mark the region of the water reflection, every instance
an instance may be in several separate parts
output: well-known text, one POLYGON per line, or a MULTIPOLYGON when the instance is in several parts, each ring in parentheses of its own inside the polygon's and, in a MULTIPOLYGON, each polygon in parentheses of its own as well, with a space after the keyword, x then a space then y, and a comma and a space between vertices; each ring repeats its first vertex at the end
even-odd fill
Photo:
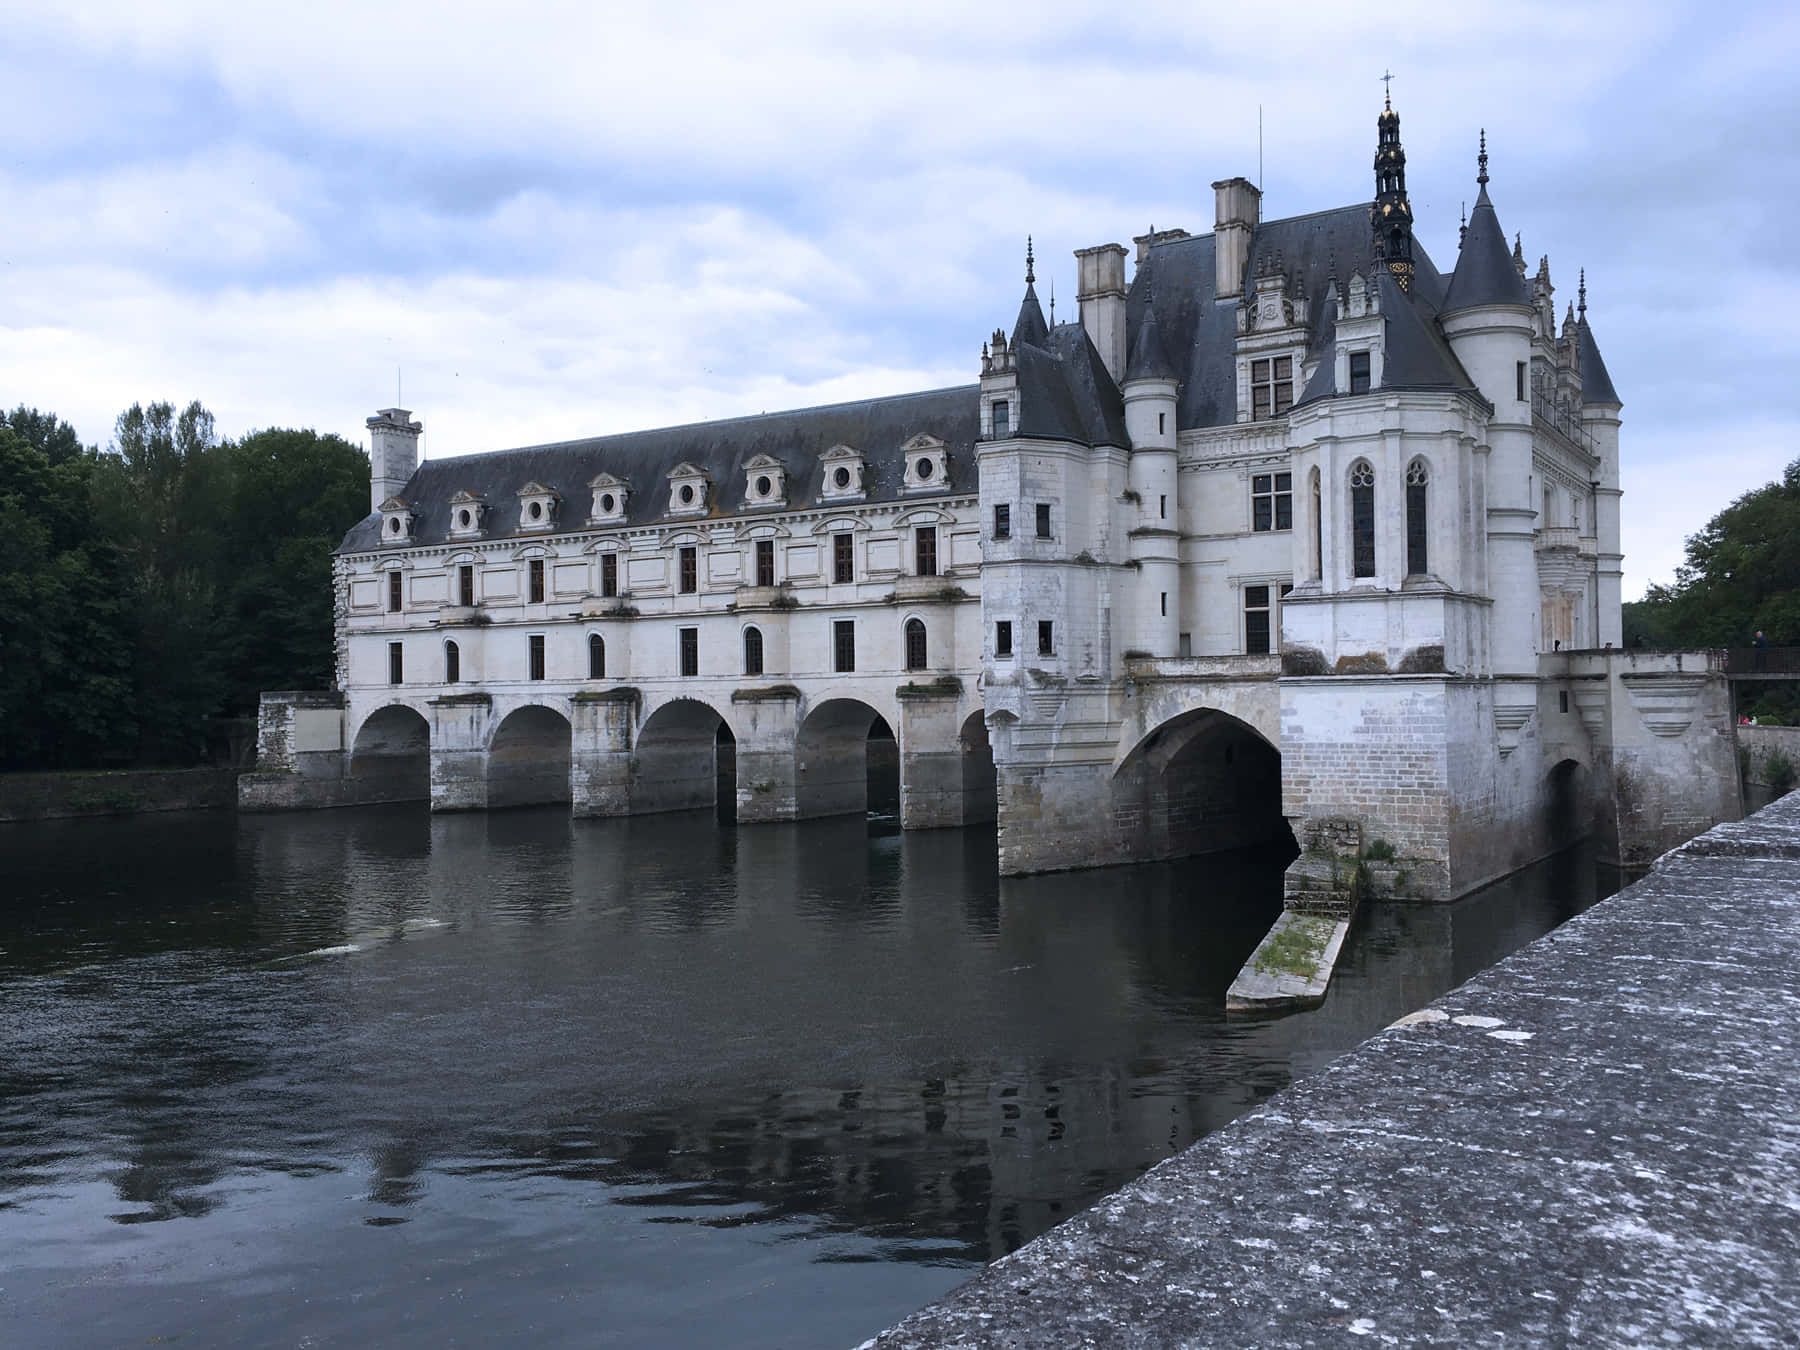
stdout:
POLYGON ((495 1314, 526 1298, 546 1340, 564 1335, 540 1305, 568 1306, 567 1339, 664 1344, 850 1344, 1079 1209, 1594 899, 1592 863, 1572 854, 1456 907, 1382 907, 1361 921, 1325 1009, 1272 1021, 1225 1019, 1223 990, 1279 906, 1279 854, 1002 881, 994 875, 992 832, 874 833, 860 820, 734 830, 702 815, 580 822, 552 809, 441 817, 397 808, 268 818, 162 817, 41 826, 0 837, 19 900, 0 921, 0 1244, 29 1253, 8 1291, 33 1342, 55 1343, 80 1297, 85 1341, 173 1334, 184 1288, 233 1313, 196 1334, 219 1345, 303 1326, 328 1339, 387 1315, 422 1342, 455 1334, 473 1302, 495 1314), (446 1279, 469 1292, 454 1306, 432 1302, 446 1279), (117 1296, 92 1290, 104 1271, 121 1279, 117 1296), (393 1228, 407 1247, 371 1247, 393 1228))

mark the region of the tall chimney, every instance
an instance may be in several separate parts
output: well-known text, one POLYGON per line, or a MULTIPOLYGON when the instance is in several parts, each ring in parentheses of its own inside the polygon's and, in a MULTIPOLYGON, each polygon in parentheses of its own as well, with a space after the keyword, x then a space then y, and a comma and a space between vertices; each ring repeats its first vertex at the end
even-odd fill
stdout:
POLYGON ((399 493, 418 467, 418 445, 423 423, 412 421, 409 409, 389 408, 366 420, 370 436, 371 490, 371 511, 378 510, 382 502, 399 493))
POLYGON ((1215 298, 1222 299, 1241 295, 1252 234, 1260 219, 1260 190, 1246 179, 1236 177, 1213 183, 1216 205, 1215 238, 1215 298))
POLYGON ((1127 356, 1125 265, 1127 250, 1119 244, 1110 243, 1075 251, 1078 262, 1078 300, 1081 323, 1115 383, 1123 380, 1127 356))

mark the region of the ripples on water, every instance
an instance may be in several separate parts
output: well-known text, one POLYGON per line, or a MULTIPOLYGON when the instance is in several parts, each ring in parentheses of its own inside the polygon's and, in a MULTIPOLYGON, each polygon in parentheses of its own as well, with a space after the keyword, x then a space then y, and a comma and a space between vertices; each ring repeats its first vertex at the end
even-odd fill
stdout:
POLYGON ((1455 907, 1378 907, 1359 924, 1324 1010, 1281 1020, 1225 1020, 1222 992, 1279 907, 1281 857, 1233 857, 1004 881, 995 877, 991 830, 901 834, 857 820, 733 829, 700 815, 580 822, 552 810, 432 818, 416 807, 272 817, 168 816, 0 828, 9 898, 0 923, 0 1305, 9 1344, 440 1344, 499 1340, 653 1346, 842 1346, 860 1340, 1568 916, 1595 897, 1592 863, 1571 854, 1455 907))

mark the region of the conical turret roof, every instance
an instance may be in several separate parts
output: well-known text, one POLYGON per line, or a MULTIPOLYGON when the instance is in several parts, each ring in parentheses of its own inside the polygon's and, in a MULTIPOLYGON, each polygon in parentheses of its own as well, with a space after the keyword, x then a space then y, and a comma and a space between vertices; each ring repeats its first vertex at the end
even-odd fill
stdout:
POLYGON ((1178 379, 1178 372, 1164 342, 1157 322, 1153 303, 1146 303, 1138 325, 1132 339, 1125 375, 1125 382, 1140 379, 1178 379))
POLYGON ((1442 308, 1446 311, 1491 304, 1530 305, 1530 299, 1484 184, 1470 217, 1467 230, 1442 308))

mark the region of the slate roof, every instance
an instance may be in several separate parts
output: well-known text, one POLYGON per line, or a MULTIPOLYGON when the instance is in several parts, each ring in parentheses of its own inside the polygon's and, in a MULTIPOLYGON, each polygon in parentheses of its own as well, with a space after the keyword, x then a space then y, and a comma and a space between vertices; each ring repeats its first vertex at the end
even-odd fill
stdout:
POLYGON ((1484 182, 1481 187, 1476 204, 1471 212, 1455 269, 1441 307, 1445 311, 1488 304, 1508 304, 1530 307, 1531 300, 1498 221, 1484 182))
POLYGON ((1621 404, 1588 323, 1584 315, 1578 323, 1580 368, 1582 379, 1582 395, 1585 402, 1621 404))
MULTIPOLYGON (((542 537, 542 531, 519 531, 518 488, 539 480, 561 495, 558 531, 582 529, 592 505, 589 481, 604 470, 629 481, 627 526, 703 521, 728 516, 741 520, 761 512, 745 512, 746 461, 766 453, 786 466, 789 510, 818 506, 825 473, 819 454, 843 442, 864 455, 864 502, 930 500, 940 495, 972 494, 977 488, 973 450, 979 430, 979 388, 970 385, 912 394, 425 461, 398 494, 414 508, 413 544, 447 542, 451 495, 465 489, 483 496, 488 506, 482 540, 542 537), (900 447, 921 431, 946 442, 948 484, 938 492, 902 492, 904 465, 900 447), (667 517, 667 474, 684 461, 706 470, 711 480, 710 509, 704 517, 667 517)), ((341 553, 380 548, 380 516, 372 515, 347 532, 341 553)))
POLYGON ((1155 318, 1154 305, 1152 301, 1146 303, 1131 343, 1124 380, 1143 379, 1179 379, 1179 373, 1163 342, 1160 330, 1155 318))
POLYGON ((1124 424, 1122 396, 1081 323, 1067 323, 1050 330, 1041 345, 1027 343, 1014 348, 1019 365, 1019 418, 1017 435, 1066 440, 1095 445, 1130 446, 1124 424))
POLYGON ((1028 281, 1017 320, 1009 340, 1015 347, 1021 343, 1030 343, 1041 346, 1046 340, 1048 329, 1033 283, 1028 281))

